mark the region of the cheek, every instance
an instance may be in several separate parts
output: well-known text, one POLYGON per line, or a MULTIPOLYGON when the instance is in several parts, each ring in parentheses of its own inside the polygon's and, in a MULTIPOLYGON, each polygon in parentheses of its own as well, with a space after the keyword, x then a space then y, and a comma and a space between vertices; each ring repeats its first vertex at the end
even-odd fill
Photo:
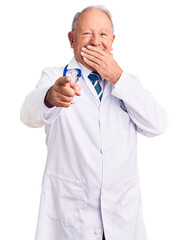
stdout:
POLYGON ((90 42, 90 37, 80 37, 77 42, 77 45, 80 46, 84 46, 88 43, 90 42))
POLYGON ((112 43, 108 42, 103 42, 103 45, 105 49, 105 52, 111 52, 112 48, 112 43))

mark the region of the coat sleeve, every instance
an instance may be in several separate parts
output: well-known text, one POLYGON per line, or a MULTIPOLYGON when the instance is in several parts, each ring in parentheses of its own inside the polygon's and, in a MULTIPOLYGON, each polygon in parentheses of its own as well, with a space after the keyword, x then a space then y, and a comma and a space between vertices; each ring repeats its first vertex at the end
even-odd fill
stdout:
POLYGON ((168 122, 168 117, 163 109, 152 96, 140 83, 139 79, 129 74, 123 72, 120 78, 113 88, 112 94, 116 97, 122 100, 124 103, 128 113, 133 122, 135 123, 137 131, 142 134, 149 137, 155 136, 163 133, 167 126, 168 122))
POLYGON ((20 115, 21 119, 22 122, 26 125, 30 127, 42 127, 53 122, 55 120, 56 120, 59 115, 61 111, 61 108, 56 107, 50 108, 46 107, 44 103, 44 99, 49 88, 52 86, 59 76, 59 72, 58 69, 52 68, 47 68, 43 70, 41 77, 35 89, 29 93, 26 97, 22 106, 20 115))

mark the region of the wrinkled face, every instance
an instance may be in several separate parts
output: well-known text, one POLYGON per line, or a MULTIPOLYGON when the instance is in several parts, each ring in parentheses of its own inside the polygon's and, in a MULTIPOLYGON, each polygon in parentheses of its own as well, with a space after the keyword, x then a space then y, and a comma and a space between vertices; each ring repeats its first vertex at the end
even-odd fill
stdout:
POLYGON ((83 60, 82 56, 81 55, 81 51, 82 47, 85 47, 89 45, 97 47, 108 53, 110 53, 112 49, 112 44, 114 40, 115 36, 112 32, 112 26, 111 22, 108 17, 105 13, 97 9, 93 9, 84 13, 78 18, 75 32, 69 32, 68 35, 69 40, 72 48, 73 48, 75 57, 78 61, 88 68, 91 69, 91 67, 86 64, 83 60))

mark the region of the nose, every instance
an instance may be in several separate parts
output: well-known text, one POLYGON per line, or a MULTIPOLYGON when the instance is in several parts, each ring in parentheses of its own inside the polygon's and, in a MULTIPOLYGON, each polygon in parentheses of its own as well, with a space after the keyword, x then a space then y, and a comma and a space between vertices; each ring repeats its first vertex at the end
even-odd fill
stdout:
POLYGON ((99 46, 100 44, 100 39, 98 35, 99 34, 92 34, 90 41, 90 44, 94 46, 99 46))

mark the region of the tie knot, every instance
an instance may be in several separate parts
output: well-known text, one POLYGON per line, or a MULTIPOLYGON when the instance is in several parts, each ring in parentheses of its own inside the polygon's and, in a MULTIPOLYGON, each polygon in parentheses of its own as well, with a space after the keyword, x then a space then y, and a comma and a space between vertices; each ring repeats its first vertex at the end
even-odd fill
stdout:
POLYGON ((88 76, 89 79, 93 82, 95 82, 101 79, 101 77, 98 72, 94 71, 92 71, 88 76))

